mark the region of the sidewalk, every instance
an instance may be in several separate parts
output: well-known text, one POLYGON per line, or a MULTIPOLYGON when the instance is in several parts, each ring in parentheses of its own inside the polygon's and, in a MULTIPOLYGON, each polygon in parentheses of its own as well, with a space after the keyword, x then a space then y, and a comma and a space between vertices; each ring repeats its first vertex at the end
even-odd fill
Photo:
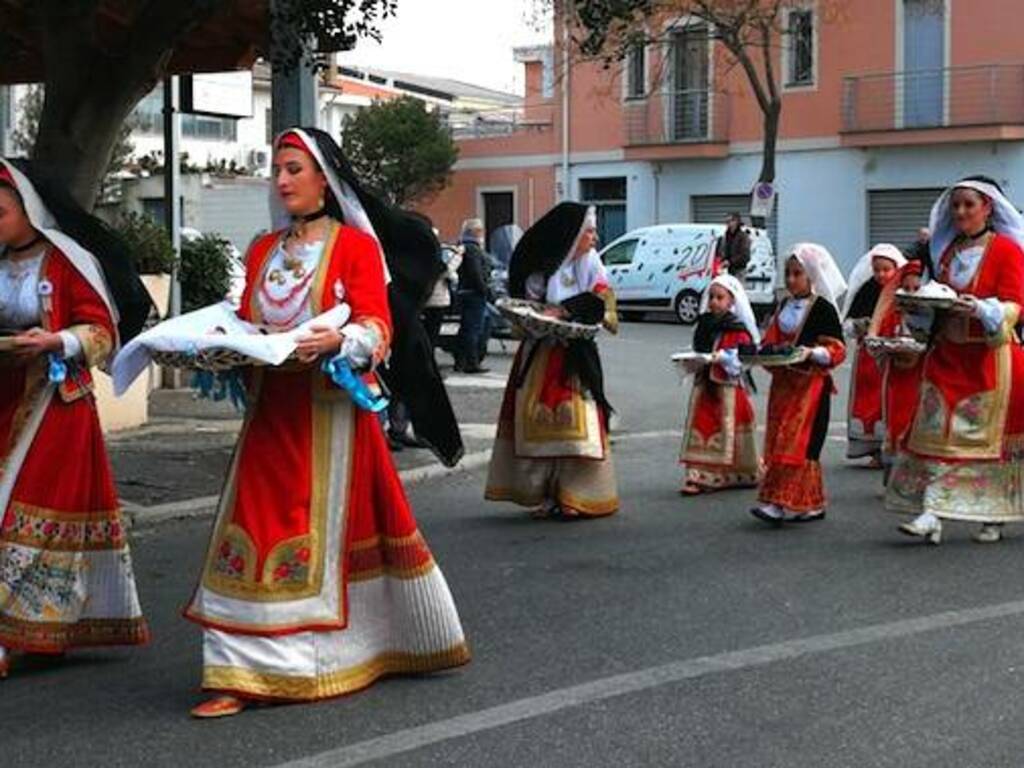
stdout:
MULTIPOLYGON (((241 414, 228 403, 199 399, 189 390, 156 390, 150 396, 150 421, 144 427, 108 434, 107 441, 119 493, 126 514, 137 526, 164 520, 212 513, 225 478, 241 425, 241 414)), ((429 450, 407 448, 391 454, 404 482, 409 483, 455 471, 463 471, 481 466, 488 460, 506 374, 507 361, 498 358, 494 373, 477 376, 449 375, 446 382, 462 431, 466 454, 458 467, 451 471, 441 465, 429 450)))

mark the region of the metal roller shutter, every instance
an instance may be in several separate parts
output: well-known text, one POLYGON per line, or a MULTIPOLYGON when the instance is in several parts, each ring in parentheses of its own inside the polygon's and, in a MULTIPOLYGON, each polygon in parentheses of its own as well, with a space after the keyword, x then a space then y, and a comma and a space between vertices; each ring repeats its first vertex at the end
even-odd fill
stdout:
POLYGON ((943 191, 942 188, 891 190, 868 190, 868 247, 878 243, 890 243, 902 249, 906 248, 914 242, 919 228, 928 226, 930 212, 933 204, 943 191))
MULTIPOLYGON (((726 217, 734 211, 742 214, 745 222, 749 222, 750 194, 741 194, 739 195, 723 195, 691 196, 692 221, 696 223, 709 224, 724 224, 726 217)), ((767 222, 767 229, 773 245, 778 249, 777 232, 779 201, 777 196, 772 213, 767 222)))

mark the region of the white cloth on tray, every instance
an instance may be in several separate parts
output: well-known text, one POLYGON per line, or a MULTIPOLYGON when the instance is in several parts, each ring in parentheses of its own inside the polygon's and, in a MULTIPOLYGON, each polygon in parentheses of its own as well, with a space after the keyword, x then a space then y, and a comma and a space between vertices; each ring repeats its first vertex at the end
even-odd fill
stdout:
POLYGON ((115 358, 112 368, 115 394, 121 395, 148 366, 153 352, 196 352, 213 349, 227 349, 272 366, 279 365, 289 358, 297 346, 297 340, 314 324, 342 329, 348 321, 351 313, 350 307, 343 303, 305 322, 291 330, 277 333, 262 333, 258 326, 240 319, 230 302, 226 301, 164 321, 142 333, 126 345, 115 358))

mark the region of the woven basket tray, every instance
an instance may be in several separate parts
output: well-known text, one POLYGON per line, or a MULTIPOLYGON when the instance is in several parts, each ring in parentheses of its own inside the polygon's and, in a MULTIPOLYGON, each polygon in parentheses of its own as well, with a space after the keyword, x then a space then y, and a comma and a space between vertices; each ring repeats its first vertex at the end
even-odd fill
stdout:
POLYGON ((521 329, 528 335, 535 338, 551 337, 565 340, 580 339, 592 339, 600 332, 601 325, 591 325, 568 321, 544 315, 543 312, 552 308, 542 303, 519 299, 505 298, 498 301, 496 305, 498 309, 512 324, 521 329))

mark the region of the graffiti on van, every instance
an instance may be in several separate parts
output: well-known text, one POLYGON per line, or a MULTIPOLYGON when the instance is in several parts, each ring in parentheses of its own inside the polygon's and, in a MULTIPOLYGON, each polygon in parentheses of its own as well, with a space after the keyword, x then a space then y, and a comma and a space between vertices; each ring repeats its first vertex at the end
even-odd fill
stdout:
POLYGON ((679 279, 683 281, 709 273, 711 267, 711 261, 709 257, 711 250, 711 244, 706 240, 698 244, 685 246, 681 249, 680 258, 676 266, 679 279))

